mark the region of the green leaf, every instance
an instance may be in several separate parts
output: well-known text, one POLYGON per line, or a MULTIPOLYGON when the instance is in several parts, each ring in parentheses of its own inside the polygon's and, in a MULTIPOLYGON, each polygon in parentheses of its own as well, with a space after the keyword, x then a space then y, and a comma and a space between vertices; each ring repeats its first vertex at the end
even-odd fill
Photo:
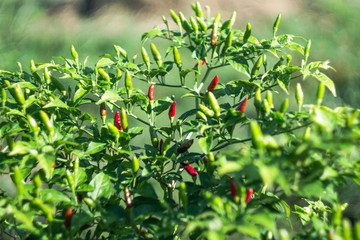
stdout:
POLYGON ((337 113, 328 108, 323 106, 319 107, 321 108, 314 108, 314 111, 312 116, 311 117, 312 121, 318 126, 322 128, 324 130, 328 132, 330 132, 336 127, 337 123, 337 113))
POLYGON ((96 64, 96 68, 108 66, 113 65, 114 63, 111 59, 107 58, 101 58, 96 64))
POLYGON ((252 82, 244 80, 235 80, 228 82, 226 85, 226 90, 227 92, 229 87, 234 88, 236 88, 235 92, 239 93, 238 90, 242 88, 243 88, 249 93, 251 93, 256 88, 261 88, 259 84, 252 82))
POLYGON ((44 189, 41 191, 40 198, 41 200, 45 202, 57 203, 62 202, 71 202, 70 198, 65 194, 55 189, 44 189))
POLYGON ((229 59, 227 60, 234 69, 244 74, 248 77, 250 77, 249 66, 247 61, 242 58, 236 58, 232 59, 229 59))
POLYGON ((289 94, 288 92, 291 78, 291 74, 282 74, 276 79, 278 83, 281 88, 282 89, 288 94, 289 94))
POLYGON ((99 152, 105 149, 106 147, 106 143, 100 142, 91 141, 87 149, 84 154, 85 155, 91 155, 99 152))
POLYGON ((169 97, 166 97, 155 101, 155 105, 154 109, 153 109, 156 114, 157 115, 158 115, 165 111, 169 109, 169 108, 173 102, 173 99, 169 97))
POLYGON ((333 82, 328 76, 321 72, 318 71, 315 73, 311 75, 316 78, 316 79, 320 81, 330 90, 334 97, 336 97, 336 91, 335 86, 333 82))
POLYGON ((67 105, 62 101, 58 98, 55 98, 54 100, 44 106, 43 108, 48 108, 53 107, 64 108, 66 109, 70 107, 67 105))
POLYGON ((198 142, 200 147, 205 154, 209 154, 211 148, 213 143, 213 138, 212 136, 209 136, 205 137, 199 138, 198 142))
POLYGON ((76 103, 75 106, 77 105, 78 100, 79 100, 85 96, 90 90, 90 89, 79 88, 75 93, 74 96, 74 102, 76 103))
POLYGON ((55 151, 50 152, 52 153, 43 153, 35 155, 42 168, 46 174, 46 178, 49 179, 51 178, 53 172, 53 168, 52 167, 55 161, 55 154, 54 156, 55 151))
POLYGON ((106 173, 101 172, 94 177, 90 183, 90 184, 94 189, 94 191, 88 193, 88 196, 94 200, 98 199, 103 197, 104 198, 108 199, 111 195, 112 191, 112 186, 111 184, 109 175, 105 174, 106 173))
POLYGON ((162 31, 157 28, 159 27, 155 27, 155 28, 148 32, 143 34, 141 38, 141 41, 144 41, 151 37, 158 36, 159 36, 163 35, 162 31))
POLYGON ((119 100, 123 100, 122 99, 115 90, 108 90, 102 95, 101 99, 97 102, 95 103, 98 105, 102 103, 103 102, 107 101, 114 102, 119 100))

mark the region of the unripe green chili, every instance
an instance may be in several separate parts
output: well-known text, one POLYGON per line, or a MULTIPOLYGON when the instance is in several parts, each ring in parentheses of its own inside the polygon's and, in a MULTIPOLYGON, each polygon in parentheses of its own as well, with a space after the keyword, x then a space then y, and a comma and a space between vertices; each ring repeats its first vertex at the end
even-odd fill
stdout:
POLYGON ((162 58, 154 43, 152 43, 150 44, 152 53, 155 60, 159 68, 160 67, 162 66, 162 58))
POLYGON ((177 48, 175 47, 174 46, 173 51, 174 61, 179 69, 183 68, 182 67, 182 60, 179 52, 177 48))
POLYGON ((298 106, 298 111, 301 111, 301 109, 303 102, 304 97, 303 92, 301 86, 301 84, 299 83, 297 83, 296 88, 295 96, 298 106))
POLYGON ((68 168, 66 171, 66 175, 67 181, 71 190, 74 190, 75 188, 75 180, 73 175, 68 168))
POLYGON ((182 28, 188 33, 191 31, 191 26, 185 17, 182 12, 179 12, 179 15, 182 28))
POLYGON ((257 112, 260 112, 261 108, 261 89, 259 88, 257 88, 255 95, 254 103, 255 109, 256 107, 257 112))
POLYGON ((193 139, 186 141, 180 145, 177 149, 178 154, 179 153, 183 153, 187 151, 192 145, 194 141, 193 139))
POLYGON ((212 92, 208 92, 208 98, 211 106, 215 114, 215 117, 219 117, 220 115, 220 107, 217 100, 215 96, 212 92))
POLYGON ((258 72, 262 64, 263 60, 263 56, 260 56, 254 65, 251 72, 251 79, 254 79, 258 72))
POLYGON ((41 183, 40 173, 38 172, 36 172, 33 177, 34 188, 33 193, 37 198, 40 195, 41 183))
POLYGON ((153 147, 156 149, 158 148, 159 142, 156 131, 154 128, 155 127, 150 126, 149 129, 150 136, 153 147))
POLYGON ((110 77, 109 76, 104 69, 100 68, 98 68, 98 72, 102 78, 103 79, 109 82, 111 81, 110 77))
POLYGON ((243 42, 246 43, 251 35, 251 26, 249 22, 246 27, 246 28, 243 38, 243 42))
POLYGON ((250 124, 252 138, 252 142, 254 146, 254 147, 258 149, 263 147, 264 145, 263 139, 263 135, 260 127, 256 121, 252 121, 250 124))
POLYGON ((120 113, 121 121, 123 130, 126 131, 128 130, 128 122, 126 113, 125 108, 122 107, 120 113))
POLYGON ((52 222, 53 221, 53 217, 51 209, 46 205, 43 202, 43 201, 38 198, 35 198, 31 203, 37 208, 44 213, 48 221, 48 222, 52 222))
POLYGON ((281 18, 281 14, 279 14, 276 19, 273 26, 273 34, 274 38, 278 29, 278 27, 280 23, 281 18))
POLYGON ((72 44, 71 49, 71 54, 73 58, 77 63, 79 59, 78 53, 76 51, 74 46, 72 44))
POLYGON ((122 73, 120 69, 118 67, 117 69, 117 73, 116 77, 117 79, 121 79, 122 75, 122 73))
POLYGON ((30 128, 32 131, 33 133, 34 131, 34 135, 37 136, 40 131, 40 128, 38 126, 36 121, 32 116, 28 115, 27 114, 27 118, 29 123, 30 128))
POLYGON ((96 205, 93 199, 86 197, 84 197, 83 200, 88 206, 88 207, 93 208, 95 209, 96 207, 96 205))
POLYGON ((208 117, 213 117, 215 115, 214 111, 213 111, 202 104, 199 104, 199 108, 203 114, 204 114, 208 117))
POLYGON ((207 117, 203 112, 199 111, 197 111, 197 115, 206 122, 207 122, 207 117))
POLYGON ((124 49, 117 45, 114 45, 114 48, 117 53, 118 56, 122 55, 124 58, 127 58, 127 53, 124 49))
POLYGON ((120 136, 120 134, 118 128, 111 123, 107 123, 107 125, 110 135, 114 137, 117 142, 120 136))
POLYGON ((303 140, 308 140, 310 137, 311 132, 311 128, 309 126, 307 127, 306 128, 303 135, 303 140))
POLYGON ((13 180, 17 188, 17 195, 19 199, 22 199, 24 192, 24 186, 22 181, 23 179, 23 177, 19 167, 17 166, 16 165, 13 169, 13 174, 14 172, 13 179, 13 180))
POLYGON ((48 114, 45 112, 41 110, 39 111, 40 117, 40 118, 46 129, 49 134, 52 134, 54 131, 54 127, 53 123, 49 118, 48 114))
POLYGON ((16 84, 15 85, 13 89, 14 90, 9 92, 11 93, 12 91, 14 93, 13 96, 18 105, 24 105, 25 103, 25 99, 24 94, 22 90, 20 85, 18 83, 16 84))
POLYGON ((280 108, 280 112, 282 113, 285 113, 288 108, 289 102, 289 101, 286 97, 286 100, 285 98, 280 108))
POLYGON ((138 158, 134 155, 132 158, 131 165, 132 170, 134 175, 136 175, 136 174, 139 169, 139 162, 138 158))
POLYGON ((201 30, 205 32, 206 30, 207 32, 207 25, 206 24, 201 18, 197 17, 196 18, 196 19, 198 23, 198 25, 199 25, 201 30))
POLYGON ((304 59, 306 63, 308 59, 311 46, 311 40, 308 40, 308 41, 305 48, 304 53, 304 59))
MULTIPOLYGON (((73 169, 73 173, 76 180, 77 178, 77 177, 80 165, 80 161, 79 157, 75 157, 73 169)), ((77 185, 77 183, 75 180, 75 185, 77 185)))
POLYGON ((141 51, 143 60, 149 71, 150 67, 150 59, 148 54, 147 53, 145 48, 143 47, 142 46, 141 51))
POLYGON ((230 31, 226 38, 224 48, 223 46, 222 54, 225 55, 225 54, 228 49, 229 48, 230 48, 232 44, 233 33, 234 32, 230 31))
POLYGON ((231 29, 235 21, 236 17, 236 12, 235 10, 232 14, 231 18, 223 23, 222 28, 221 26, 221 30, 230 29, 231 29))
POLYGON ((221 16, 219 12, 216 16, 215 20, 214 20, 212 32, 211 37, 211 46, 215 46, 217 43, 217 42, 218 36, 217 38, 218 32, 218 27, 220 20, 220 18, 221 16))
POLYGON ((185 212, 187 212, 188 206, 188 200, 186 192, 186 185, 183 181, 182 183, 181 181, 179 189, 179 193, 180 199, 184 208, 185 212))
POLYGON ((292 56, 291 55, 287 55, 287 65, 289 66, 290 63, 292 59, 292 56))
POLYGON ((125 72, 125 86, 127 93, 128 98, 130 98, 132 92, 133 86, 131 78, 131 75, 129 71, 127 69, 125 72))
POLYGON ((268 102, 270 108, 274 108, 273 101, 272 92, 271 91, 267 91, 266 98, 268 102))
POLYGON ((46 66, 44 69, 44 77, 46 81, 47 84, 49 85, 51 83, 50 72, 46 66))
POLYGON ((5 88, 1 88, 1 94, 2 106, 4 107, 6 102, 7 96, 5 88))
POLYGON ((6 142, 8 146, 9 151, 13 151, 15 147, 15 143, 13 138, 11 136, 7 135, 6 138, 6 142))
POLYGON ((325 91, 325 86, 323 82, 320 82, 317 90, 317 101, 316 101, 318 106, 321 105, 325 91))
POLYGON ((262 103, 263 110, 264 110, 266 115, 269 115, 271 111, 271 108, 267 99, 265 98, 262 103))
POLYGON ((203 16, 203 14, 201 6, 199 2, 197 1, 195 5, 195 9, 196 17, 202 18, 203 16))
POLYGON ((181 21, 180 23, 180 19, 175 12, 171 9, 170 10, 170 15, 174 22, 180 27, 181 21))
POLYGON ((352 236, 351 222, 347 219, 343 219, 342 222, 342 229, 343 235, 342 233, 343 240, 351 240, 353 239, 352 236))
POLYGON ((190 22, 192 27, 195 31, 196 37, 197 39, 198 33, 199 28, 195 19, 191 16, 190 18, 190 22))

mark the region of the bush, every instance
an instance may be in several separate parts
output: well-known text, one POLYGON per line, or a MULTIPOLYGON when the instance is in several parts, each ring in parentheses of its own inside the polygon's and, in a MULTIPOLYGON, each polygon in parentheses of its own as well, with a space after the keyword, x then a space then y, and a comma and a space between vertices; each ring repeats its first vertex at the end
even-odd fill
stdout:
POLYGON ((149 48, 144 45, 141 49, 142 60, 139 56, 130 57, 124 48, 114 45, 115 55, 106 54, 92 67, 85 65, 72 45, 71 52, 72 58, 60 58, 61 62, 37 63, 31 62, 29 71, 24 71, 20 63, 18 72, 0 71, 2 100, 0 130, 2 149, 0 156, 2 174, 12 178, 17 192, 1 190, 0 213, 2 237, 26 239, 222 239, 229 236, 263 239, 351 239, 351 235, 359 237, 360 225, 354 221, 354 226, 341 214, 348 204, 338 201, 338 187, 351 180, 359 184, 359 131, 358 110, 347 107, 330 108, 322 105, 322 99, 326 88, 335 95, 334 83, 321 71, 331 68, 326 61, 308 62, 311 41, 290 34, 276 35, 280 20, 280 14, 273 25, 273 36, 268 40, 258 40, 252 33, 250 23, 244 30, 232 29, 236 13, 228 21, 222 21, 219 13, 215 18, 204 16, 200 4, 192 4, 196 15, 187 19, 180 13, 170 12, 178 30, 171 30, 168 21, 163 17, 165 29, 155 28, 142 36, 143 44, 150 39, 166 40, 171 44, 166 50, 159 48, 152 42, 149 48), (319 85, 313 104, 303 104, 306 97, 298 81, 294 90, 289 85, 298 79, 318 79, 319 85), (218 75, 231 67, 239 72, 239 80, 220 79, 218 75), (273 95, 278 89, 293 97, 297 105, 296 109, 288 108, 289 100, 282 95, 273 95), (174 95, 156 98, 160 89, 173 90, 174 95))

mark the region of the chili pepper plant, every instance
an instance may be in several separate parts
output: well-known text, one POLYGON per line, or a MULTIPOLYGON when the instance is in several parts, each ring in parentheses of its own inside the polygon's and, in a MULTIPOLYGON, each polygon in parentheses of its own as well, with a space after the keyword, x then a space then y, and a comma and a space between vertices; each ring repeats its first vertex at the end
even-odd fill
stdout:
POLYGON ((114 53, 103 55, 93 67, 72 47, 68 57, 60 57, 45 63, 30 62, 29 67, 18 63, 19 70, 15 72, 0 70, 1 97, 0 118, 0 170, 5 183, 0 185, 0 238, 15 239, 225 239, 229 237, 242 239, 360 239, 360 225, 356 216, 349 219, 342 214, 346 207, 351 208, 341 194, 341 187, 351 182, 360 183, 358 109, 341 106, 333 108, 323 104, 324 93, 336 95, 334 83, 324 72, 332 69, 328 61, 310 61, 311 40, 289 34, 277 34, 281 16, 277 17, 272 27, 272 35, 259 41, 250 25, 236 20, 236 12, 228 20, 203 10, 199 3, 194 3, 194 16, 187 17, 170 9, 170 18, 162 17, 163 25, 143 34, 138 49, 142 58, 114 44, 114 53), (230 69, 236 71, 237 79, 228 79, 221 74, 230 69), (312 92, 305 87, 309 81, 318 82, 318 89, 312 92), (235 25, 244 27, 236 30, 235 25))

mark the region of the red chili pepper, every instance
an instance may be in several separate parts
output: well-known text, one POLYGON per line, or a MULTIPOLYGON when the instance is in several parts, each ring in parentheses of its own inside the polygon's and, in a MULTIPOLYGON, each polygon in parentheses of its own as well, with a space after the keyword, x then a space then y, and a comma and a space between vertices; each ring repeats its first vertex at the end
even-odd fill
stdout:
POLYGON ((191 166, 187 164, 182 163, 182 164, 184 168, 192 177, 196 177, 197 175, 197 171, 191 166))
MULTIPOLYGON (((205 59, 202 59, 201 65, 202 67, 205 63, 205 59)), ((199 64, 200 63, 196 63, 194 67, 197 68, 199 64)))
POLYGON ((248 188, 247 195, 245 201, 247 204, 251 199, 253 194, 253 190, 251 187, 249 190, 248 188))
POLYGON ((236 110, 241 112, 244 113, 248 100, 247 96, 239 105, 236 109, 236 110))
POLYGON ((66 229, 69 229, 71 227, 72 217, 73 212, 71 208, 68 208, 66 211, 64 218, 64 225, 66 229))
POLYGON ((213 92, 218 83, 219 79, 218 75, 216 75, 209 85, 207 89, 209 92, 213 92))
POLYGON ((154 100, 154 84, 153 84, 149 87, 148 96, 149 100, 152 101, 154 100))
POLYGON ((171 106, 169 110, 169 118, 173 118, 175 115, 176 101, 174 101, 171 106))
POLYGON ((230 187, 231 195, 232 196, 234 200, 238 199, 237 188, 236 184, 234 180, 235 179, 230 179, 229 182, 230 187))
POLYGON ((164 155, 162 153, 162 147, 164 142, 162 138, 160 141, 159 147, 159 151, 160 155, 164 155))
POLYGON ((123 129, 121 124, 121 120, 119 111, 117 111, 115 115, 114 121, 114 125, 118 128, 118 130, 122 131, 123 129))

